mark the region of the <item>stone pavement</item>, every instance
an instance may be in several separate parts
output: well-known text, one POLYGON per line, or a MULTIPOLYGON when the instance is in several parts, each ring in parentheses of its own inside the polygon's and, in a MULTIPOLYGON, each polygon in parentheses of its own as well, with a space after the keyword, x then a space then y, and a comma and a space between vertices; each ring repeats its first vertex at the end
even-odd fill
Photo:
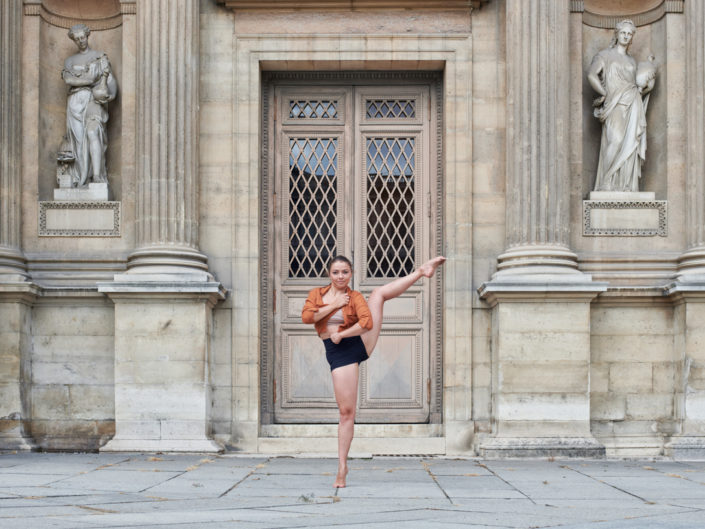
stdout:
POLYGON ((656 528, 705 529, 705 462, 572 460, 494 460, 379 457, 351 460, 347 489, 333 490, 335 459, 225 455, 0 453, 0 528, 119 528, 232 528, 245 529, 327 527, 344 528, 490 528, 643 529, 656 528))

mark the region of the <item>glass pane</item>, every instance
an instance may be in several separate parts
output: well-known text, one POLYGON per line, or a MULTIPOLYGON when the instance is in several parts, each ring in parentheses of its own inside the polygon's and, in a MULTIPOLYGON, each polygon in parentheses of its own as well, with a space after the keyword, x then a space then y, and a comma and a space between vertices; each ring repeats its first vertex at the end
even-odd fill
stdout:
POLYGON ((337 108, 338 100, 289 100, 290 111, 289 118, 302 119, 333 119, 338 117, 337 108))
POLYGON ((374 100, 366 100, 366 117, 374 119, 397 118, 415 118, 415 114, 416 100, 412 99, 376 99, 374 100))
POLYGON ((367 215, 367 277, 396 277, 410 273, 415 269, 415 139, 404 137, 386 137, 384 138, 368 138, 366 142, 367 215))
POLYGON ((289 278, 312 278, 325 277, 327 264, 334 255, 337 247, 337 186, 338 164, 337 154, 338 140, 334 138, 308 138, 289 139, 289 278))

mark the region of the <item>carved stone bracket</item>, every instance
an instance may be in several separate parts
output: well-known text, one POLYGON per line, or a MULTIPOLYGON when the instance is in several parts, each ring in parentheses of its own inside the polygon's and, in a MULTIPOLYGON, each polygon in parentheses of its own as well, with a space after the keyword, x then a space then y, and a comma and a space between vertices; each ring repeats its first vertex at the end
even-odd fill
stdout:
POLYGON ((587 200, 583 203, 583 236, 667 236, 667 201, 615 201, 587 200))

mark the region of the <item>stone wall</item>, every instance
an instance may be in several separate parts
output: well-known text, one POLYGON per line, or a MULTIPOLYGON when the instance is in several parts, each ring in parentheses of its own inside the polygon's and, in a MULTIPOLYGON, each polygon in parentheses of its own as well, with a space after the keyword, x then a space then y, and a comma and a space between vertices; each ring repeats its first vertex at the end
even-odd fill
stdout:
POLYGON ((592 429, 596 436, 612 450, 614 455, 657 455, 661 452, 665 438, 677 432, 674 404, 676 385, 677 357, 674 341, 674 308, 666 304, 613 306, 597 303, 591 313, 591 411, 592 429))
POLYGON ((215 0, 121 1, 122 24, 91 33, 91 46, 108 52, 121 89, 110 113, 108 166, 114 197, 123 203, 120 238, 38 236, 38 201, 52 198, 55 152, 64 129, 65 89, 59 76, 62 61, 74 48, 65 30, 41 16, 41 0, 16 0, 13 11, 2 11, 2 27, 21 27, 3 58, 3 101, 21 127, 3 121, 2 147, 17 153, 0 177, 0 435, 1 446, 26 448, 31 441, 44 450, 98 449, 116 433, 116 393, 123 395, 125 416, 138 422, 139 406, 122 392, 151 380, 165 398, 179 397, 169 393, 167 353, 192 367, 187 378, 197 397, 199 446, 208 446, 206 434, 227 448, 250 451, 291 451, 335 447, 334 430, 326 424, 281 425, 262 420, 264 353, 262 218, 267 199, 262 190, 262 71, 337 71, 435 69, 443 72, 443 246, 447 256, 442 289, 442 424, 361 426, 361 445, 367 449, 497 455, 508 448, 530 455, 543 437, 553 440, 541 450, 559 449, 562 434, 583 439, 572 447, 617 456, 646 456, 681 453, 670 445, 681 436, 687 446, 702 444, 705 422, 703 205, 702 162, 703 11, 694 1, 681 13, 673 0, 665 16, 639 27, 631 51, 639 61, 653 51, 661 65, 648 110, 648 147, 642 187, 669 203, 666 237, 584 237, 582 204, 593 187, 601 127, 592 114, 593 92, 584 75, 594 54, 609 42, 613 29, 585 25, 579 2, 566 2, 562 12, 552 0, 490 0, 462 10, 233 11, 215 0), (176 70, 188 66, 188 89, 156 90, 173 79, 143 64, 139 40, 178 23, 190 28, 184 40, 196 55, 155 50, 156 57, 176 70), (135 350, 126 325, 143 317, 142 363, 116 382, 115 362, 127 363, 135 350), (158 104, 172 112, 161 123, 171 138, 145 132, 142 108, 156 113, 158 104), (167 19, 177 6, 186 6, 199 16, 198 36, 188 17, 167 19), (185 150, 199 160, 175 170, 165 160, 185 150), (161 329, 158 316, 173 311, 187 329, 161 329), (518 51, 526 51, 541 71, 531 69, 518 51), (188 121, 186 142, 175 124, 188 121), (550 20, 558 34, 537 29, 550 20), (129 304, 116 312, 114 302, 129 304))
POLYGON ((38 447, 47 450, 94 450, 106 442, 114 433, 114 321, 112 304, 100 298, 91 299, 54 300, 36 305, 32 310, 31 329, 31 411, 32 415, 31 432, 38 447))

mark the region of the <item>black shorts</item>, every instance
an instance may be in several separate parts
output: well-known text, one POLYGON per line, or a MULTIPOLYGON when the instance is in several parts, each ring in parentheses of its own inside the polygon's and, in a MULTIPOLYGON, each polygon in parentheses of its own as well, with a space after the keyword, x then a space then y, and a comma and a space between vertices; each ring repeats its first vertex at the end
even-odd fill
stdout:
POLYGON ((355 363, 361 363, 369 358, 362 340, 359 335, 347 338, 343 338, 338 344, 333 343, 330 338, 323 340, 326 352, 326 357, 332 371, 337 368, 355 363))

